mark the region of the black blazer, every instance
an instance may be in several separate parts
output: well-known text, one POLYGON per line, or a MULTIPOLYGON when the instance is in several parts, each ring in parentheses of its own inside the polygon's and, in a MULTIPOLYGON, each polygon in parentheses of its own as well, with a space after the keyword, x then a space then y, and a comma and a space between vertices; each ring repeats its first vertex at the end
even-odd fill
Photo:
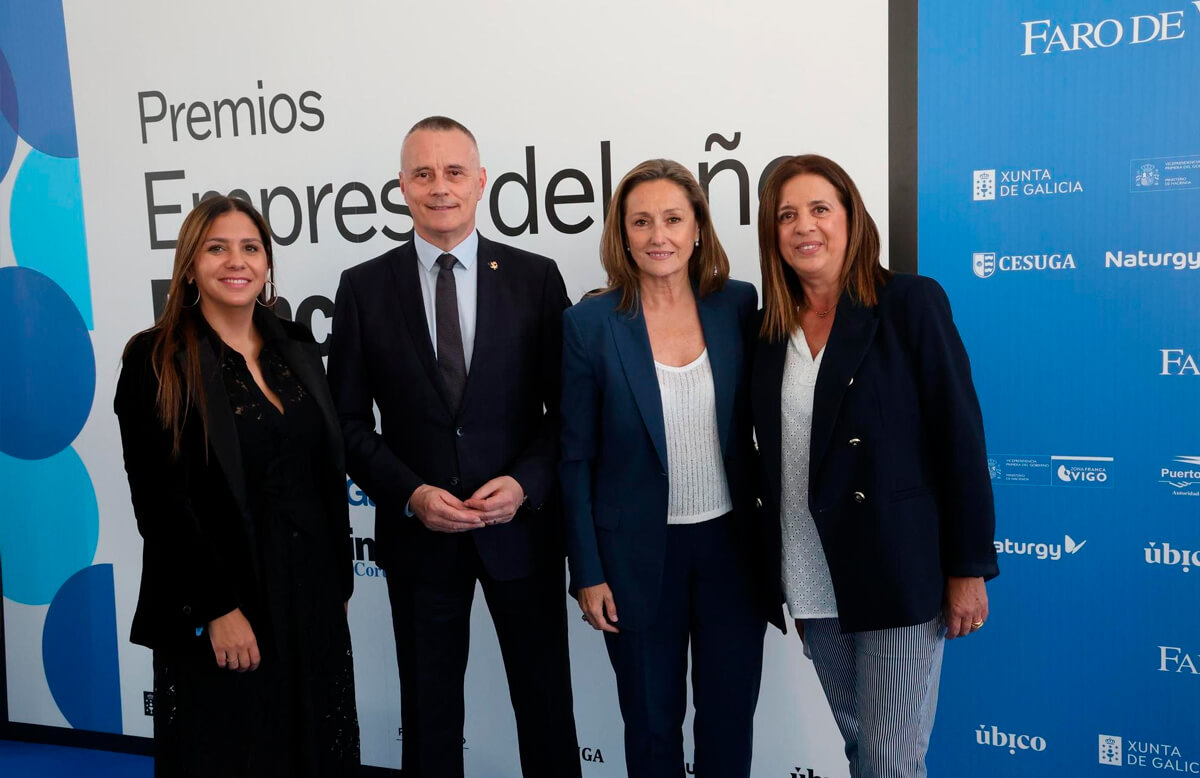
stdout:
MULTIPOLYGON (((994 512, 981 413, 972 381, 968 358, 953 322, 946 294, 932 278, 893 274, 872 309, 858 305, 842 294, 815 386, 811 448, 809 504, 830 568, 842 630, 849 632, 905 626, 926 622, 940 613, 946 576, 994 577, 998 572, 994 543, 994 512)), ((752 379, 752 402, 764 473, 764 563, 781 570, 780 504, 781 484, 789 475, 781 472, 781 388, 787 339, 773 343, 759 340, 752 379)))
POLYGON ((528 498, 512 521, 470 533, 487 573, 500 581, 523 577, 564 554, 555 476, 561 352, 561 314, 569 303, 558 267, 549 259, 479 237, 477 315, 473 356, 461 405, 456 414, 449 408, 429 332, 418 278, 419 264, 411 242, 343 272, 337 294, 329 360, 330 381, 345 435, 349 474, 376 504, 376 562, 389 573, 427 580, 441 580, 455 569, 457 537, 430 531, 404 510, 414 490, 425 482, 465 499, 487 480, 507 473, 520 483, 528 498), (372 402, 378 404, 382 429, 377 432, 372 402))
MULTIPOLYGON (((139 598, 132 624, 131 641, 155 649, 179 648, 195 637, 195 629, 239 607, 258 634, 265 627, 253 517, 250 511, 238 437, 215 350, 207 337, 200 337, 198 345, 207 416, 207 436, 194 409, 185 417, 179 458, 172 458, 172 435, 158 421, 155 403, 158 384, 150 362, 152 335, 148 332, 135 336, 126 353, 114 400, 135 516, 143 542, 143 562, 139 598)), ((350 532, 340 429, 323 371, 319 349, 308 330, 260 308, 255 311, 255 323, 264 339, 272 344, 319 406, 330 445, 320 489, 329 523, 329 543, 346 549, 350 532)), ((353 585, 353 570, 348 557, 338 580, 342 583, 341 600, 349 599, 353 585)), ((182 367, 183 352, 175 356, 182 367)))

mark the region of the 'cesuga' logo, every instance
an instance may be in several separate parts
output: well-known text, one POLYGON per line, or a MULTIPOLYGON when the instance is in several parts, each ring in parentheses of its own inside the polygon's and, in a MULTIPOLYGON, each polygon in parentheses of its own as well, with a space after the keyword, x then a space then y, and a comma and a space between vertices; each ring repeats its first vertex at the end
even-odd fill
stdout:
POLYGON ((1164 542, 1160 545, 1152 540, 1144 550, 1145 560, 1147 564, 1171 566, 1179 565, 1184 573, 1190 572, 1191 567, 1200 567, 1200 550, 1193 550, 1172 548, 1169 542, 1164 542))
POLYGON ((998 255, 994 252, 978 252, 972 254, 972 269, 979 278, 988 278, 997 271, 1004 272, 1073 270, 1078 267, 1072 253, 1026 254, 998 255))
POLYGON ((1014 754, 1019 750, 1040 752, 1045 751, 1047 744, 1043 737, 1001 732, 995 725, 988 726, 981 723, 975 733, 977 744, 1001 748, 1007 748, 1010 754, 1014 754))

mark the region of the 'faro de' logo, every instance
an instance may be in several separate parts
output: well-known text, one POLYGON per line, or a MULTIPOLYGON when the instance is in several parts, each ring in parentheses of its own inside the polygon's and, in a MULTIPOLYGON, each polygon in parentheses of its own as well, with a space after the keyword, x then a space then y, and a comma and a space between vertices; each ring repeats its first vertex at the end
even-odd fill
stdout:
MULTIPOLYGON (((1141 14, 1126 18, 1109 18, 1093 21, 1058 22, 1048 19, 1021 22, 1024 34, 1024 46, 1021 56, 1030 56, 1111 48, 1119 44, 1132 45, 1163 42, 1183 39, 1185 10, 1172 10, 1153 14, 1141 14)), ((1199 12, 1200 3, 1192 2, 1199 12)))
POLYGON ((1195 354, 1189 353, 1183 349, 1173 348, 1169 349, 1160 349, 1161 367, 1159 375, 1164 376, 1200 376, 1200 362, 1195 354))
POLYGON ((1159 645, 1160 660, 1157 668, 1158 672, 1168 672, 1188 674, 1200 677, 1200 654, 1193 655, 1186 652, 1180 647, 1159 645))
POLYGON ((989 726, 981 724, 975 733, 977 744, 1009 749, 1009 754, 1014 754, 1019 750, 1041 752, 1047 748, 1046 740, 1040 736, 1035 736, 1002 732, 994 725, 989 726))

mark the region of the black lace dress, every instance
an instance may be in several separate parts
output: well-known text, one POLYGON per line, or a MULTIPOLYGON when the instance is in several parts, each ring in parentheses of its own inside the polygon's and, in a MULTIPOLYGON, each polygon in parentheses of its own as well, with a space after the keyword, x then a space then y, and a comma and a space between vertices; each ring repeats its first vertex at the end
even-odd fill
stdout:
POLYGON ((281 776, 339 776, 356 774, 359 763, 359 734, 355 702, 350 638, 338 578, 345 563, 344 538, 334 536, 317 485, 328 479, 328 446, 319 407, 268 341, 259 358, 265 381, 285 407, 281 414, 260 391, 240 354, 226 347, 218 350, 224 382, 236 423, 249 497, 255 520, 255 540, 261 574, 260 613, 248 614, 262 655, 258 671, 239 673, 217 668, 208 639, 197 641, 197 655, 156 663, 157 696, 158 716, 169 716, 175 725, 159 732, 158 775, 281 776))

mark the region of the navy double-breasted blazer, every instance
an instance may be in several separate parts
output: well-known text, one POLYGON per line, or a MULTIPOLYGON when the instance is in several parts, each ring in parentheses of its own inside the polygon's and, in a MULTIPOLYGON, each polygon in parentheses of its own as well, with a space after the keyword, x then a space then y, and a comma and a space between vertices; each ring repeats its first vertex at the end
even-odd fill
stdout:
MULTIPOLYGON (((572 590, 607 582, 612 590, 622 629, 639 629, 654 618, 660 594, 667 539, 668 463, 661 398, 645 321, 640 309, 626 314, 617 310, 621 292, 612 291, 586 299, 564 312, 562 418, 560 479, 562 483, 572 590)), ((756 457, 753 445, 748 386, 750 349, 753 345, 757 293, 751 284, 730 280, 720 290, 696 299, 714 381, 717 423, 725 472, 736 515, 736 537, 749 561, 759 532, 756 487, 756 457)))
MULTIPOLYGON (((879 289, 878 305, 864 308, 843 293, 815 385, 808 502, 829 564, 842 630, 849 632, 911 625, 926 622, 940 613, 946 576, 993 578, 998 572, 994 543, 994 511, 981 414, 966 353, 952 319, 949 302, 942 288, 930 278, 895 274, 879 289)), ((775 603, 782 602, 780 508, 781 485, 791 474, 781 471, 781 387, 788 341, 758 341, 752 383, 754 418, 764 470, 763 563, 775 570, 775 603)))

